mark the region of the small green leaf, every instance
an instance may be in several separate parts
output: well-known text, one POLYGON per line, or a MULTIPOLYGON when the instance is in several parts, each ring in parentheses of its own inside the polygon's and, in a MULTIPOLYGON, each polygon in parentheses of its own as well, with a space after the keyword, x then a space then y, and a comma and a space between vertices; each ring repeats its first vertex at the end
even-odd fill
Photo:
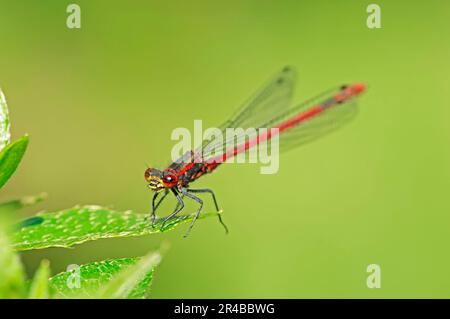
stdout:
MULTIPOLYGON (((98 296, 100 290, 105 288, 112 280, 116 281, 115 276, 120 274, 122 271, 127 270, 137 264, 141 258, 122 258, 89 263, 79 266, 73 265, 69 271, 63 272, 55 276, 50 279, 50 286, 55 293, 55 297, 75 298, 76 297, 92 298, 98 296)), ((146 271, 144 276, 140 277, 134 284, 133 288, 127 295, 128 298, 144 298, 153 278, 154 266, 146 271)))
POLYGON ((25 277, 23 268, 19 257, 10 246, 9 242, 4 232, 0 228, 0 299, 7 298, 22 298, 25 293, 25 277))
POLYGON ((40 193, 42 194, 31 196, 25 196, 19 199, 16 199, 1 203, 0 204, 0 214, 3 212, 9 212, 18 210, 22 208, 36 204, 42 201, 47 197, 47 193, 40 193))
MULTIPOLYGON (((162 218, 158 219, 153 228, 148 214, 141 214, 130 211, 121 212, 98 206, 85 206, 81 207, 76 207, 58 212, 48 213, 40 213, 35 216, 21 222, 22 227, 12 234, 12 239, 13 247, 18 250, 22 250, 41 249, 51 247, 69 247, 89 241, 105 238, 140 236, 164 232, 172 229, 181 224, 191 221, 193 217, 192 215, 177 216, 167 222, 161 230, 162 218)), ((200 217, 217 216, 217 213, 206 213, 200 217)))
POLYGON ((1 89, 0 90, 0 152, 10 141, 10 123, 9 118, 8 109, 5 97, 1 89))
POLYGON ((50 271, 49 264, 48 260, 42 260, 40 266, 36 272, 32 282, 30 288, 28 296, 29 299, 49 299, 49 283, 50 271))
POLYGON ((96 297, 99 298, 105 299, 143 298, 148 296, 148 288, 152 280, 154 270, 161 260, 161 255, 156 251, 145 256, 134 265, 127 268, 121 271, 99 291, 96 297))
POLYGON ((6 146, 0 154, 0 188, 4 186, 4 185, 13 174, 17 168, 26 150, 29 140, 27 134, 21 138, 6 146))
POLYGON ((106 260, 98 262, 94 262, 78 266, 79 265, 69 265, 68 270, 59 274, 58 274, 50 279, 50 285, 52 290, 55 291, 57 297, 78 297, 76 296, 93 297, 101 287, 111 280, 113 276, 123 269, 135 264, 139 258, 123 258, 119 259, 106 260))
POLYGON ((152 268, 147 271, 145 275, 142 276, 142 278, 139 278, 138 282, 126 297, 126 298, 131 299, 141 299, 148 298, 150 293, 150 287, 153 279, 153 275, 156 267, 156 265, 152 268))

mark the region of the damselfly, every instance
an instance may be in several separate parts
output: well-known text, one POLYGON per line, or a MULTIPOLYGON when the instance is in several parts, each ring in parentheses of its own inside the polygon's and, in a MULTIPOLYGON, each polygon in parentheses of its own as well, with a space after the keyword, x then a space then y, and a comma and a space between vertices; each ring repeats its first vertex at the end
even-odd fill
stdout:
MULTIPOLYGON (((365 90, 365 85, 360 83, 345 85, 329 90, 293 107, 289 107, 294 88, 296 73, 292 67, 285 67, 258 91, 227 121, 219 127, 225 133, 226 128, 276 128, 280 139, 280 150, 287 150, 313 140, 341 126, 352 118, 357 111, 355 98, 365 90)), ((274 137, 270 133, 266 133, 239 145, 226 148, 229 143, 221 141, 219 146, 216 141, 204 141, 202 145, 196 149, 188 152, 164 170, 149 168, 145 170, 145 178, 150 189, 155 192, 152 202, 152 226, 155 222, 157 208, 170 192, 175 196, 178 202, 173 212, 162 220, 161 228, 184 208, 184 196, 197 202, 199 206, 185 236, 189 234, 203 207, 203 201, 195 194, 202 193, 210 193, 218 213, 219 209, 214 192, 210 189, 190 189, 190 184, 202 176, 212 172, 222 163, 237 155, 257 146, 262 141, 266 141, 274 137), (218 149, 223 150, 221 154, 217 154, 218 149), (161 198, 157 201, 160 194, 161 198)), ((227 232, 228 231, 219 213, 219 220, 227 232)))

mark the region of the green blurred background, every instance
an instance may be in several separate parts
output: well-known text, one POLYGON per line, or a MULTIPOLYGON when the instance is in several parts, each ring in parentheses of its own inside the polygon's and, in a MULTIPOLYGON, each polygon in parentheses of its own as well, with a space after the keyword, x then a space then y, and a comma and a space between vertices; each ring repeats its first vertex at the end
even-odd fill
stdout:
MULTIPOLYGON (((382 29, 366 28, 366 6, 374 1, 143 1, 0 1, 0 82, 9 102, 14 138, 29 132, 32 143, 17 173, 0 195, 1 200, 48 191, 49 200, 22 213, 23 217, 41 210, 56 210, 79 204, 110 205, 117 209, 149 210, 151 195, 142 176, 147 164, 161 168, 169 163, 172 130, 177 127, 192 128, 194 119, 203 119, 207 125, 218 125, 231 114, 258 86, 285 64, 295 65, 299 72, 297 102, 341 82, 364 81, 370 88, 360 101, 360 112, 355 121, 331 135, 282 156, 278 175, 259 175, 259 165, 227 165, 195 185, 214 188, 231 232, 227 237, 215 218, 199 221, 187 241, 182 238, 185 227, 167 234, 138 238, 102 240, 81 245, 72 250, 50 249, 21 254, 31 274, 42 258, 50 259, 54 273, 64 270, 67 265, 116 257, 141 256, 167 239, 172 245, 156 274, 152 289, 154 297, 264 297, 450 297, 449 254, 450 203, 447 197, 450 184, 449 116, 450 42, 450 1, 375 1, 382 8, 382 29), (66 6, 73 2, 81 6, 82 29, 72 31, 66 27, 66 6), (366 266, 373 263, 381 265, 381 289, 366 288, 366 266)), ((173 208, 173 200, 164 207, 167 212, 173 208)), ((208 199, 206 210, 214 209, 208 199)))

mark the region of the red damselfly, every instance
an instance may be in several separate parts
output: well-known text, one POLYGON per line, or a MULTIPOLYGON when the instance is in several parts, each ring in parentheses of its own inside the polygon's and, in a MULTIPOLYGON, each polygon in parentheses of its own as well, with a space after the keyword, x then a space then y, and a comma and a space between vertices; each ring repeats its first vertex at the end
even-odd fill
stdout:
MULTIPOLYGON (((365 90, 364 84, 358 83, 337 87, 320 94, 313 98, 293 107, 289 107, 293 93, 296 76, 294 69, 290 67, 285 67, 258 91, 227 121, 219 127, 224 133, 227 128, 277 128, 280 139, 280 151, 287 150, 313 140, 341 126, 352 118, 356 113, 356 103, 355 98, 365 90)), ((214 192, 210 189, 190 189, 190 184, 202 176, 212 172, 223 162, 258 145, 262 141, 271 139, 272 135, 266 133, 248 141, 243 144, 227 148, 227 141, 218 147, 223 150, 222 154, 217 155, 217 142, 204 141, 202 145, 196 149, 188 152, 164 170, 153 168, 146 169, 145 176, 149 188, 155 192, 152 202, 152 226, 155 222, 157 209, 165 197, 171 192, 178 201, 173 213, 162 219, 161 227, 183 209, 184 205, 183 198, 187 197, 197 202, 199 206, 185 236, 189 234, 203 207, 203 200, 194 194, 203 193, 210 193, 218 213, 219 209, 214 192), (163 197, 156 201, 161 193, 163 197)), ((219 220, 227 232, 228 231, 219 213, 219 220)))

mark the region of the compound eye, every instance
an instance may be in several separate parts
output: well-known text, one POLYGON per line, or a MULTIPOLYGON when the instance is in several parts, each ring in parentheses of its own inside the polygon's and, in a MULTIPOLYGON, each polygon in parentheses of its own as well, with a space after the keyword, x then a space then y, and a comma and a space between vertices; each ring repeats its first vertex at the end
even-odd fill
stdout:
POLYGON ((149 168, 145 170, 144 176, 145 180, 149 181, 152 174, 151 175, 152 170, 153 169, 149 168))
POLYGON ((177 183, 177 179, 176 175, 172 174, 165 174, 163 178, 163 183, 168 187, 172 187, 176 185, 177 183))

